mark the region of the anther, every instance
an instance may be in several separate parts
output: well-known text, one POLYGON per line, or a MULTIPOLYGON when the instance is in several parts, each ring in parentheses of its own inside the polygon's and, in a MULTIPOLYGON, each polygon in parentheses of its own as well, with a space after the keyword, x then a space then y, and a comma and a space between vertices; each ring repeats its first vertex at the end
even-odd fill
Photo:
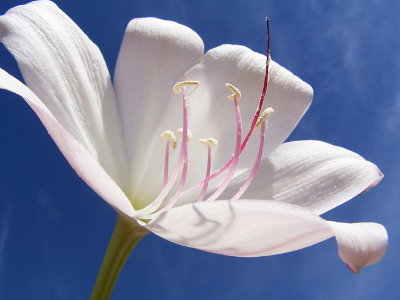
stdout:
POLYGON ((254 130, 258 129, 261 126, 262 122, 266 121, 266 119, 275 111, 270 107, 266 109, 265 109, 263 113, 261 115, 257 121, 256 126, 255 124, 254 130))
POLYGON ((188 85, 194 85, 198 86, 200 83, 197 81, 182 81, 184 82, 180 82, 174 85, 173 90, 175 94, 179 94, 180 93, 183 86, 188 85))
POLYGON ((162 140, 166 140, 169 141, 170 145, 172 149, 176 149, 177 147, 177 141, 175 136, 173 132, 171 131, 164 131, 160 136, 162 140))
POLYGON ((200 139, 199 142, 204 145, 206 146, 210 146, 213 149, 217 146, 218 142, 217 140, 213 138, 208 138, 210 139, 200 139))
MULTIPOLYGON (((188 128, 187 130, 187 141, 190 141, 191 137, 192 139, 192 134, 190 130, 188 128)), ((178 136, 179 135, 183 135, 183 128, 179 128, 177 131, 178 136)))
POLYGON ((241 94, 239 90, 240 89, 238 89, 229 83, 224 84, 233 92, 233 95, 228 96, 229 99, 233 100, 233 96, 236 96, 236 99, 239 100, 241 96, 241 94))

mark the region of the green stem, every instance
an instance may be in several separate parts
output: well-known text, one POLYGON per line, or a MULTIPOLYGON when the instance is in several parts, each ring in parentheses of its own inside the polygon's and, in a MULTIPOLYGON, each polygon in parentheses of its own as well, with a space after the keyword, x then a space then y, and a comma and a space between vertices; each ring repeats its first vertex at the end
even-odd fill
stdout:
POLYGON ((141 239, 150 232, 136 223, 135 225, 131 220, 126 220, 119 216, 118 216, 115 228, 113 233, 104 258, 94 286, 90 300, 108 300, 110 297, 119 275, 125 263, 131 252, 141 239))

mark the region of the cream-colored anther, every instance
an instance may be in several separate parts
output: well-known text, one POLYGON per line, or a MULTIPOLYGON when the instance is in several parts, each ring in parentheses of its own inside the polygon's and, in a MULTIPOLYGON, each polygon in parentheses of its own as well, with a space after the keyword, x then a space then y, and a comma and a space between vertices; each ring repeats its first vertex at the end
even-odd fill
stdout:
POLYGON ((234 94, 227 97, 232 100, 233 100, 233 96, 236 96, 236 99, 239 100, 241 96, 241 94, 239 90, 240 89, 238 89, 232 85, 228 83, 226 83, 226 85, 233 93, 234 94))
MULTIPOLYGON (((187 141, 190 141, 191 137, 192 139, 192 134, 190 130, 188 128, 187 135, 187 141)), ((179 135, 183 135, 183 128, 179 128, 177 131, 178 136, 179 135)))
POLYGON ((206 146, 209 146, 214 149, 217 146, 218 142, 216 139, 212 138, 207 138, 209 139, 200 139, 199 142, 206 146))
POLYGON ((180 82, 175 85, 174 84, 173 90, 175 94, 179 94, 180 93, 183 86, 188 85, 194 85, 198 86, 200 83, 197 81, 182 81, 184 82, 180 82))
POLYGON ((265 109, 263 113, 261 115, 257 121, 255 126, 254 129, 254 130, 258 129, 261 125, 261 123, 267 119, 274 111, 270 106, 269 108, 265 109))
POLYGON ((171 131, 166 131, 162 133, 160 137, 161 137, 162 140, 168 140, 172 149, 176 149, 177 147, 177 141, 175 136, 173 132, 171 131))

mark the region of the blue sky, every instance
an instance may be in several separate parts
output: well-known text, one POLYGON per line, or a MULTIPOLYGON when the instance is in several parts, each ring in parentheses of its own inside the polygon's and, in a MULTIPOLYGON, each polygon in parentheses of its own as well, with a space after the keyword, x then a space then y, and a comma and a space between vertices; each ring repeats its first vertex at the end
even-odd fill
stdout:
MULTIPOLYGON (((381 263, 364 268, 360 276, 352 274, 338 257, 336 242, 332 239, 300 251, 271 257, 253 258, 225 257, 175 245, 152 234, 142 240, 129 258, 115 287, 112 299, 374 299, 400 299, 400 264, 398 258, 400 251, 400 174, 399 148, 400 144, 400 18, 400 1, 327 1, 307 0, 303 1, 257 0, 241 1, 183 0, 161 1, 119 1, 75 1, 61 0, 56 2, 100 48, 112 75, 125 27, 131 18, 150 16, 177 21, 192 28, 201 36, 207 49, 226 43, 244 45, 260 53, 266 52, 266 15, 271 19, 271 55, 273 59, 311 85, 315 95, 311 106, 288 140, 316 139, 344 147, 358 153, 378 166, 386 176, 376 188, 323 215, 326 219, 347 222, 371 221, 383 224, 389 233, 389 249, 381 263)), ((34 113, 22 99, 7 92, 0 91, 1 106, 0 117, 0 299, 88 299, 116 220, 116 213, 79 178, 63 157, 34 113)), ((19 72, 11 55, 0 45, 0 67, 20 78, 19 72)), ((0 14, 27 1, 3 0, 0 4, 0 14)))

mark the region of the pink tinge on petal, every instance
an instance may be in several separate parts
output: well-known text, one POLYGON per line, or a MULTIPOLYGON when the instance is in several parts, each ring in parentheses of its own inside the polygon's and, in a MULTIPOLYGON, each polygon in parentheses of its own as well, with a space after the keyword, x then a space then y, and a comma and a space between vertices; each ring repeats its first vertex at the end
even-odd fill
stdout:
POLYGON ((379 173, 380 177, 378 178, 369 186, 362 192, 358 195, 361 195, 378 185, 384 176, 382 172, 379 171, 379 173))

